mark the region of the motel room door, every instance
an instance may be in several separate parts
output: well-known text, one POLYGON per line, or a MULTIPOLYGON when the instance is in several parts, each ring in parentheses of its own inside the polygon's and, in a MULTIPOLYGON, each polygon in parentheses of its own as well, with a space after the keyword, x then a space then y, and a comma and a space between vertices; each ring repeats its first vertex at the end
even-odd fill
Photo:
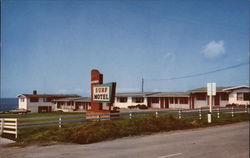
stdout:
POLYGON ((220 95, 218 93, 215 97, 215 102, 214 102, 216 106, 219 106, 220 104, 220 95))
POLYGON ((164 108, 164 98, 160 98, 160 107, 163 108, 164 108))
POLYGON ((165 108, 169 108, 169 99, 167 98, 165 98, 165 108))

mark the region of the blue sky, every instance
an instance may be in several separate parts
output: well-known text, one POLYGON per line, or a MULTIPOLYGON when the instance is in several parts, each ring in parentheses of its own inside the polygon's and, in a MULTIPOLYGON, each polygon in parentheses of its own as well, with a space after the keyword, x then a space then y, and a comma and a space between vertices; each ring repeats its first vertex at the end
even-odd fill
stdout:
POLYGON ((1 97, 14 97, 21 93, 30 93, 35 89, 40 93, 74 93, 84 96, 88 96, 90 91, 90 69, 99 69, 104 75, 104 82, 117 82, 117 91, 124 92, 135 92, 141 90, 141 78, 144 77, 145 91, 184 91, 194 88, 205 86, 207 82, 215 82, 220 86, 243 85, 249 84, 249 65, 244 63, 249 62, 249 2, 245 0, 208 0, 115 0, 2 0, 2 38, 1 61, 1 97), (170 79, 172 78, 212 71, 243 63, 242 66, 214 73, 182 79, 170 79))

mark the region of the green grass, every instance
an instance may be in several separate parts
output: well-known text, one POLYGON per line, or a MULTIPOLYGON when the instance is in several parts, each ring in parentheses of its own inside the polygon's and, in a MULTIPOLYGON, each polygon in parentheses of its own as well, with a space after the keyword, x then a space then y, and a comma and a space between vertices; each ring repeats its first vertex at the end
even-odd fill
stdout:
POLYGON ((58 116, 59 118, 60 114, 62 116, 69 115, 73 115, 86 114, 82 112, 50 112, 48 113, 36 113, 20 114, 0 114, 0 118, 28 118, 43 117, 47 117, 58 116))
POLYGON ((249 114, 246 113, 242 114, 237 114, 232 118, 231 114, 221 113, 221 118, 218 120, 215 114, 212 119, 213 123, 208 125, 206 115, 203 115, 203 118, 201 120, 187 117, 182 119, 177 119, 178 115, 174 114, 167 113, 166 115, 160 115, 156 118, 154 112, 145 116, 138 117, 131 119, 119 119, 100 121, 89 121, 81 125, 64 126, 64 128, 52 127, 22 129, 25 130, 19 135, 17 140, 17 144, 22 145, 32 145, 36 144, 43 145, 47 145, 56 142, 73 143, 84 144, 98 142, 106 140, 110 140, 123 137, 141 135, 151 134, 153 133, 194 128, 205 127, 217 125, 221 125, 231 123, 249 120, 249 114))

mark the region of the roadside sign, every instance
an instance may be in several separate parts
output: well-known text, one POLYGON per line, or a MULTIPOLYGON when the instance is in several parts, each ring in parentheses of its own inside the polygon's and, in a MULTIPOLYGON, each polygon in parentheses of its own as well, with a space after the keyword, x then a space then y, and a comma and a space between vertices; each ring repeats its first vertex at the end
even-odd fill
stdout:
POLYGON ((207 83, 207 95, 211 96, 215 96, 216 94, 216 83, 207 83))
POLYGON ((116 85, 117 84, 113 82, 111 83, 104 84, 94 85, 93 90, 93 101, 96 102, 106 102, 113 103, 114 99, 116 85))
POLYGON ((208 123, 211 123, 212 121, 212 111, 213 97, 214 96, 216 95, 216 83, 207 83, 207 95, 209 95, 209 108, 208 119, 208 123))

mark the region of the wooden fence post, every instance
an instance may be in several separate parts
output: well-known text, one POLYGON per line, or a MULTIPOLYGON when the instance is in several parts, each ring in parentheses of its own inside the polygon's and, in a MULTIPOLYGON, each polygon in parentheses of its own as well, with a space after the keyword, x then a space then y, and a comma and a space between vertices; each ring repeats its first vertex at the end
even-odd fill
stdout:
POLYGON ((200 107, 199 112, 199 118, 201 121, 202 117, 202 111, 200 107))
POLYGON ((63 127, 62 126, 62 118, 63 117, 59 116, 59 128, 63 127))
POLYGON ((221 109, 217 108, 217 117, 219 120, 220 116, 220 110, 221 109))
POLYGON ((17 140, 18 134, 18 122, 16 117, 15 121, 15 125, 16 131, 15 137, 17 140))
POLYGON ((0 135, 2 135, 4 128, 4 118, 1 118, 1 128, 0 135))
POLYGON ((232 117, 234 117, 234 107, 232 107, 232 117))
POLYGON ((180 109, 179 111, 179 119, 183 118, 182 117, 181 114, 182 114, 180 109))

